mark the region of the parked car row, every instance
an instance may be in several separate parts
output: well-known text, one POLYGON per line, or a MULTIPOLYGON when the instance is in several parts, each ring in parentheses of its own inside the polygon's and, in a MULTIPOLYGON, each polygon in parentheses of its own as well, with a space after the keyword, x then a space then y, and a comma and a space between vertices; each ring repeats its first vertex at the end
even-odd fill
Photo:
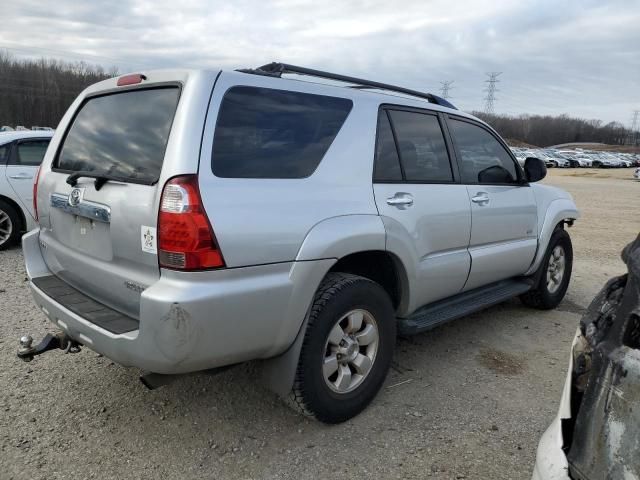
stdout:
POLYGON ((536 149, 532 148, 510 147, 515 156, 522 165, 528 156, 538 158, 544 161, 548 168, 579 168, 583 167, 602 168, 624 168, 640 166, 640 154, 636 153, 609 152, 601 151, 594 151, 578 149, 573 150, 569 149, 541 148, 536 149))
MULTIPOLYGON (((0 133, 6 132, 19 131, 29 131, 29 129, 28 128, 21 125, 19 125, 14 128, 10 126, 5 125, 1 127, 0 128, 0 133)), ((37 131, 52 131, 55 130, 51 127, 36 126, 32 126, 30 130, 37 131)))

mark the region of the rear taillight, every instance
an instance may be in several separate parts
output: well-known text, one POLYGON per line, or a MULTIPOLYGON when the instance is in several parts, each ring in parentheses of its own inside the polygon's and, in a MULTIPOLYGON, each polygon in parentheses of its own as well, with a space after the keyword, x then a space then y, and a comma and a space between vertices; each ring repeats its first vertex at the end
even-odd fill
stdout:
POLYGON ((39 176, 41 168, 40 165, 36 171, 35 180, 33 184, 33 205, 35 220, 38 221, 37 197, 38 186, 39 176))
POLYGON ((210 224, 203 207, 196 175, 186 175, 173 178, 165 184, 161 198, 158 222, 158 239, 159 261, 161 267, 184 270, 198 270, 225 267, 224 261, 210 224))

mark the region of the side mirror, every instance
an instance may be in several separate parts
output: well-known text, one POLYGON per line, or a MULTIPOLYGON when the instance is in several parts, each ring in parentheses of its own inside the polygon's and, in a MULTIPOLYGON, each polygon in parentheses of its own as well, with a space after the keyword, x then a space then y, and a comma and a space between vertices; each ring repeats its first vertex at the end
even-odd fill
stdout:
POLYGON ((537 158, 531 157, 527 157, 524 164, 525 178, 526 182, 536 182, 541 180, 546 177, 547 172, 547 168, 545 163, 541 160, 537 158))

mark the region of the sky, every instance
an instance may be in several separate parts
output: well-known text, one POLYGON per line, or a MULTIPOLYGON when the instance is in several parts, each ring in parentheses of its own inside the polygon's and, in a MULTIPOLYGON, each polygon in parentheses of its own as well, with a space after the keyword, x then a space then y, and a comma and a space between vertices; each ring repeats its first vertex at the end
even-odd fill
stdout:
POLYGON ((561 0, 513 1, 422 0, 370 1, 237 0, 233 1, 193 0, 94 0, 90 2, 24 0, 3 2, 0 32, 0 47, 17 56, 50 57, 117 67, 121 72, 170 67, 225 69, 256 67, 274 60, 354 76, 358 76, 439 94, 442 81, 453 81, 449 100, 464 111, 483 110, 487 72, 500 72, 494 107, 496 113, 570 115, 607 122, 615 120, 629 126, 634 110, 640 110, 640 0, 565 1, 561 0))

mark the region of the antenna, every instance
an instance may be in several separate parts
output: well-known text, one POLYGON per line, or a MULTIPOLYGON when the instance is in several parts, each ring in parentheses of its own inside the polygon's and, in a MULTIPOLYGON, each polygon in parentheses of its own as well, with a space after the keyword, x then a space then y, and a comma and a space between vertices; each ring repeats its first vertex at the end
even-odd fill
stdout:
POLYGON ((487 94, 484 99, 485 103, 484 112, 487 114, 494 114, 495 92, 500 91, 496 88, 496 84, 499 83, 498 76, 504 72, 489 72, 485 74, 489 77, 485 81, 488 85, 484 90, 487 94))

